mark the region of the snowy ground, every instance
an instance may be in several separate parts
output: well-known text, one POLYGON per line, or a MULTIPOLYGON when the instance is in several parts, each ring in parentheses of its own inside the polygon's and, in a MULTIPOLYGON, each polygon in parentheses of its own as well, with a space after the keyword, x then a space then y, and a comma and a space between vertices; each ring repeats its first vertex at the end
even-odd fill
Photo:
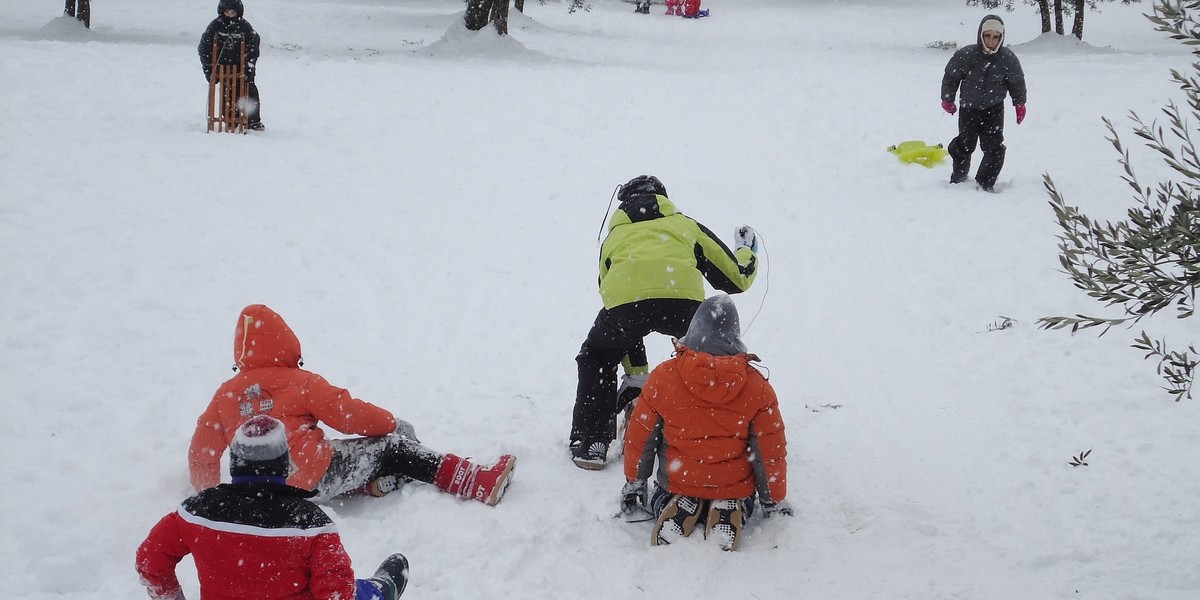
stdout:
MULTIPOLYGON (((946 183, 949 167, 902 166, 884 148, 909 138, 948 143, 956 122, 938 108, 938 87, 949 52, 925 47, 936 40, 969 43, 984 12, 954 0, 709 0, 712 18, 695 21, 639 14, 616 0, 593 0, 593 11, 569 15, 562 3, 529 1, 527 15, 513 14, 511 38, 465 34, 458 0, 252 0, 245 12, 266 45, 258 69, 267 132, 245 136, 204 133, 205 90, 194 48, 217 3, 116 0, 95 3, 91 32, 55 16, 62 3, 0 0, 0 398, 0 587, 8 598, 87 600, 141 597, 132 553, 153 523, 189 493, 185 453, 195 418, 229 370, 234 317, 246 303, 265 302, 287 317, 304 344, 306 365, 414 423, 432 447, 489 460, 502 451, 518 455, 517 481, 496 509, 414 485, 391 497, 331 507, 349 551, 363 574, 394 550, 410 556, 412 598, 1194 599, 1200 596, 1200 436, 1197 401, 1172 402, 1123 330, 1099 338, 1036 330, 1038 316, 1100 310, 1057 272, 1055 228, 1040 177, 1049 172, 1070 201, 1101 218, 1119 218, 1130 199, 1099 118, 1109 116, 1127 133, 1129 109, 1151 118, 1167 100, 1182 100, 1168 73, 1190 63, 1186 49, 1154 31, 1135 5, 1087 15, 1086 46, 1038 38, 1038 20, 1028 7, 1003 15, 1029 81, 1029 118, 1018 128, 1008 112, 1009 157, 995 196, 946 183), (621 473, 579 471, 565 458, 577 349, 600 303, 595 288, 596 236, 613 186, 641 173, 658 174, 681 209, 724 235, 746 222, 762 233, 770 270, 739 301, 750 347, 766 360, 788 424, 793 519, 753 527, 741 551, 729 556, 702 542, 650 549, 647 526, 612 520, 621 473), (1072 468, 1067 461, 1090 448, 1089 466, 1072 468), (1012 329, 989 331, 1004 316, 1017 320, 1012 329)), ((1166 317, 1144 324, 1185 347, 1196 328, 1166 317)), ((1162 169, 1126 135, 1146 184, 1162 169)), ((190 598, 199 597, 189 562, 179 569, 190 598)), ((667 357, 667 340, 652 339, 654 359, 667 357)))

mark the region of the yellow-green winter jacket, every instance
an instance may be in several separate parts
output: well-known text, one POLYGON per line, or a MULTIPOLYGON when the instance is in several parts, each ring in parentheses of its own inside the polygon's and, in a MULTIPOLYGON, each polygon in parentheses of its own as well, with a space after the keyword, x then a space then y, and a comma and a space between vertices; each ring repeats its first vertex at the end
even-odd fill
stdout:
POLYGON ((717 290, 732 294, 746 291, 754 281, 757 269, 757 257, 750 248, 740 247, 735 254, 708 228, 677 211, 673 203, 664 195, 645 193, 633 197, 621 204, 609 222, 608 235, 601 247, 599 270, 599 290, 606 309, 646 299, 688 299, 702 302, 707 295, 704 286, 705 279, 717 290))

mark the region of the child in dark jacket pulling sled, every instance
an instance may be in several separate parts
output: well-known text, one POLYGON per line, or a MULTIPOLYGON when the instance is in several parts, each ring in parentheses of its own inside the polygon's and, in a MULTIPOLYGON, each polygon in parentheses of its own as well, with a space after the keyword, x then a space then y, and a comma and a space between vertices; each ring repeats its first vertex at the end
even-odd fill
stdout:
POLYGON ((976 43, 957 50, 946 65, 941 88, 942 109, 952 116, 957 112, 959 132, 946 148, 954 163, 950 183, 956 184, 965 181, 969 173, 972 155, 977 143, 984 154, 974 179, 980 190, 993 191, 1005 160, 1006 150, 1004 143, 1004 98, 1011 94, 1018 126, 1026 117, 1026 85, 1023 70, 1017 56, 1004 44, 1005 28, 1003 21, 997 15, 986 15, 978 27, 976 43), (957 92, 960 106, 953 103, 957 92))
POLYGON ((265 129, 260 116, 260 96, 255 80, 257 60, 260 54, 260 37, 249 23, 243 18, 244 8, 242 0, 220 0, 218 4, 218 17, 209 24, 202 36, 197 50, 206 80, 211 82, 214 59, 217 65, 233 65, 242 67, 246 78, 248 107, 246 107, 247 127, 252 130, 260 131, 265 129), (242 65, 242 50, 246 62, 242 65))

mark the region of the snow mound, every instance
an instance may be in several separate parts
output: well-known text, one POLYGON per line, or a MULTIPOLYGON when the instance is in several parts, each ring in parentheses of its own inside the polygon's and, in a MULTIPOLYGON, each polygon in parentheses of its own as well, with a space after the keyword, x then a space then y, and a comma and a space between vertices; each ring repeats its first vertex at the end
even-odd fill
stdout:
POLYGON ((1012 49, 1018 49, 1023 52, 1034 53, 1060 54, 1071 52, 1085 54, 1109 54, 1119 52, 1111 47, 1097 47, 1082 41, 1071 35, 1061 35, 1048 31, 1029 41, 1021 44, 1012 45, 1012 49))
POLYGON ((44 26, 29 36, 29 39, 55 41, 93 41, 97 39, 96 35, 89 29, 84 26, 83 22, 73 17, 61 16, 52 19, 44 26))
POLYGON ((429 54, 443 58, 483 57, 509 59, 526 59, 532 57, 546 57, 542 53, 528 49, 524 44, 509 35, 502 36, 497 34, 495 29, 491 24, 478 31, 472 31, 466 28, 464 21, 460 18, 455 21, 441 38, 429 45, 426 49, 429 54))

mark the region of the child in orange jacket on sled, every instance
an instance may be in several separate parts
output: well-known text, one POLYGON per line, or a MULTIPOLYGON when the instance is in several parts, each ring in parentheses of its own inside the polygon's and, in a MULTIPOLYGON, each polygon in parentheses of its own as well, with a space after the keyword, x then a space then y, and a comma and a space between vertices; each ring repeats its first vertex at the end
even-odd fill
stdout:
POLYGON ((741 338, 737 309, 729 295, 721 294, 706 299, 696 311, 685 336, 676 342, 676 355, 654 369, 634 404, 624 438, 624 469, 627 482, 622 490, 621 511, 626 514, 645 509, 657 519, 651 535, 651 545, 673 544, 699 528, 725 551, 738 549, 745 521, 758 501, 764 516, 793 514, 787 501, 787 444, 783 419, 771 383, 751 364, 759 358, 748 352, 741 338), (646 481, 654 475, 657 482, 651 495, 646 481))
POLYGON ((503 455, 492 465, 481 465, 451 454, 442 454, 421 444, 409 423, 393 416, 389 411, 352 396, 348 390, 332 385, 316 373, 302 369, 301 343, 279 314, 265 305, 257 304, 243 308, 237 322, 233 347, 237 375, 221 385, 197 422, 189 452, 190 480, 197 491, 220 484, 220 461, 239 427, 256 415, 265 414, 284 423, 292 463, 286 484, 317 492, 313 500, 323 502, 345 494, 363 492, 379 497, 412 480, 430 483, 442 491, 495 506, 508 487, 515 461, 512 455, 503 455), (345 434, 364 436, 341 439, 326 439, 321 423, 345 434))

